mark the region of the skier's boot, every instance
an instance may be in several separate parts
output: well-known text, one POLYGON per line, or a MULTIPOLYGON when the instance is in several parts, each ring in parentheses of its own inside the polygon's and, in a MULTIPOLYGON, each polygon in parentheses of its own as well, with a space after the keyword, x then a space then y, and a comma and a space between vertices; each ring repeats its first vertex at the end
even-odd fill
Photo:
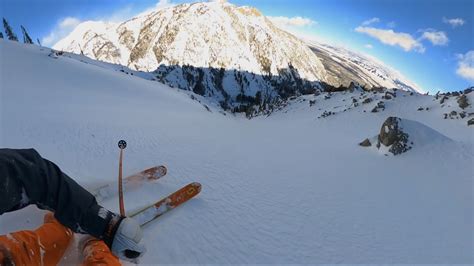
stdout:
POLYGON ((119 266, 121 265, 117 257, 113 255, 108 246, 101 240, 95 238, 91 236, 87 236, 80 240, 79 248, 83 256, 83 266, 103 265, 112 266, 119 266))

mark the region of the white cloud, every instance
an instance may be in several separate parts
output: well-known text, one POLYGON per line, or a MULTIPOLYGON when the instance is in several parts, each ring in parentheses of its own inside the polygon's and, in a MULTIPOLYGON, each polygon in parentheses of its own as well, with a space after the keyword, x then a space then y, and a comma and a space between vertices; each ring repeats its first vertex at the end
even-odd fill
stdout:
POLYGON ((73 17, 67 17, 65 18, 60 20, 57 24, 53 29, 46 37, 42 38, 42 43, 45 47, 46 46, 50 47, 60 40, 68 35, 77 25, 81 23, 82 22, 78 19, 73 17))
POLYGON ((464 25, 465 23, 465 21, 461 18, 453 18, 449 19, 445 17, 442 18, 444 19, 442 19, 444 23, 449 24, 454 28, 460 26, 464 25))
POLYGON ((317 22, 309 18, 302 17, 298 16, 294 17, 288 17, 280 16, 274 17, 268 16, 270 17, 266 17, 275 24, 281 27, 287 28, 288 27, 302 27, 311 26, 317 24, 317 22))
POLYGON ((158 9, 165 8, 176 5, 169 0, 159 0, 157 4, 154 6, 158 9))
POLYGON ((374 47, 370 44, 365 44, 364 47, 368 49, 372 49, 374 47))
POLYGON ((125 21, 133 17, 136 13, 135 14, 131 5, 128 5, 120 9, 116 10, 109 14, 95 18, 94 20, 97 20, 107 22, 120 22, 125 21))
POLYGON ((363 22, 362 23, 361 25, 363 26, 367 26, 371 24, 380 22, 380 19, 376 17, 375 17, 373 18, 372 18, 363 22))
POLYGON ((449 40, 445 32, 439 31, 432 29, 422 30, 423 33, 421 37, 421 39, 425 39, 430 41, 433 45, 438 46, 444 46, 448 44, 449 40))
POLYGON ((372 37, 377 39, 381 42, 388 45, 401 47, 405 51, 409 51, 413 50, 422 54, 425 50, 424 46, 417 40, 407 33, 397 32, 392 31, 394 30, 381 29, 370 27, 363 27, 359 26, 354 30, 357 32, 366 34, 372 37))
POLYGON ((474 50, 469 50, 466 54, 462 55, 458 55, 458 67, 456 71, 457 74, 465 79, 469 80, 474 82, 474 50))
POLYGON ((392 21, 388 23, 387 22, 387 27, 391 28, 395 28, 397 26, 396 22, 392 21))
POLYGON ((68 17, 59 22, 59 26, 63 28, 72 27, 74 27, 78 25, 81 21, 79 19, 72 17, 68 17))
POLYGON ((156 4, 139 13, 134 12, 132 6, 128 6, 113 13, 113 14, 103 18, 100 18, 100 20, 110 22, 120 22, 125 21, 134 17, 146 14, 162 9, 170 7, 177 5, 176 4, 169 0, 159 0, 156 4))

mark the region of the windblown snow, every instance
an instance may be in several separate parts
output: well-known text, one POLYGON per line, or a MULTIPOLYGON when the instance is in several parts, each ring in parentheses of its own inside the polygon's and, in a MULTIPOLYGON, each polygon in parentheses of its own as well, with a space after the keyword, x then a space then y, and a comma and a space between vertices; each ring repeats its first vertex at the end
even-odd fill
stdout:
MULTIPOLYGON (((473 263, 473 212, 474 140, 473 127, 466 124, 472 105, 464 109, 459 108, 454 96, 441 103, 435 97, 400 91, 395 92, 397 97, 385 101, 384 110, 375 108, 384 94, 358 91, 304 96, 291 100, 287 106, 267 117, 262 116, 249 120, 242 116, 225 113, 208 99, 121 71, 117 66, 101 63, 79 56, 50 57, 50 49, 0 40, 0 79, 1 115, 0 147, 35 148, 44 156, 53 161, 78 182, 91 190, 116 179, 118 164, 117 140, 125 139, 128 143, 124 159, 124 173, 130 174, 157 164, 165 164, 168 168, 168 175, 147 187, 125 194, 125 207, 129 210, 137 209, 155 201, 191 182, 200 182, 204 188, 198 196, 146 226, 144 235, 148 251, 141 260, 141 264, 311 263, 473 263), (386 156, 358 146, 359 141, 378 132, 383 122, 389 115, 415 121, 409 131, 428 133, 418 135, 425 143, 397 156, 386 156), (443 146, 431 141, 432 135, 441 138, 443 146), (362 104, 369 96, 373 101, 362 104), (464 112, 467 117, 459 118, 460 112, 464 112)), ((6 234, 16 230, 31 229, 41 225, 44 212, 34 207, 0 216, 0 234, 6 234)), ((74 244, 65 255, 64 264, 79 264, 81 260, 74 244)), ((102 203, 105 207, 118 212, 117 198, 102 203)), ((474 103, 474 92, 466 96, 470 103, 474 103)))

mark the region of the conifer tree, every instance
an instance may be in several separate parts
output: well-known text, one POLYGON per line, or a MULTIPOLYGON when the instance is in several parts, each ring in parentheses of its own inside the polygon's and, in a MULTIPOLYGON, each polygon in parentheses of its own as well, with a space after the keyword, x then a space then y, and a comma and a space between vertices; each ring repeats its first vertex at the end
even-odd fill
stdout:
POLYGON ((3 39, 3 34, 4 33, 0 32, 0 39, 3 39))
POLYGON ((6 35, 9 40, 14 41, 18 41, 18 39, 17 37, 8 23, 4 17, 3 19, 3 23, 6 35))
POLYGON ((33 42, 31 38, 24 27, 24 26, 21 25, 21 31, 22 29, 24 43, 29 44, 33 44, 33 42))

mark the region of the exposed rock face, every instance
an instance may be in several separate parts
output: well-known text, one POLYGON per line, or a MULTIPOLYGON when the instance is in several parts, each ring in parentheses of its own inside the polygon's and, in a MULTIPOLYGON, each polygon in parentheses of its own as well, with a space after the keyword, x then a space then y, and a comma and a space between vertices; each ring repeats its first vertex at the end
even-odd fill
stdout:
POLYGON ((389 117, 383 124, 379 133, 378 138, 379 143, 383 144, 384 146, 389 147, 389 151, 395 155, 403 153, 411 149, 411 147, 408 142, 409 135, 403 131, 401 124, 401 119, 396 117, 389 117))

